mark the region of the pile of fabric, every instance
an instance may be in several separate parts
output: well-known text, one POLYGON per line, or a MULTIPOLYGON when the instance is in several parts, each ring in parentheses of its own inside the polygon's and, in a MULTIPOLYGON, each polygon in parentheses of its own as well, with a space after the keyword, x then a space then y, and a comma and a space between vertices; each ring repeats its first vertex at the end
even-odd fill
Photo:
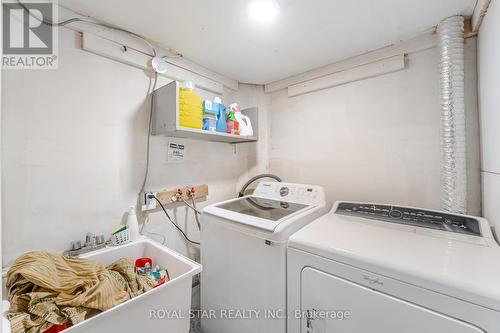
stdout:
POLYGON ((11 324, 12 333, 29 332, 27 333, 54 331, 54 328, 74 325, 100 312, 111 308, 153 288, 155 283, 151 276, 137 274, 135 268, 135 261, 130 258, 123 258, 118 260, 106 267, 93 260, 84 259, 66 258, 60 255, 47 252, 37 251, 27 253, 18 258, 7 274, 6 286, 9 293, 9 300, 11 304, 8 316, 11 324))

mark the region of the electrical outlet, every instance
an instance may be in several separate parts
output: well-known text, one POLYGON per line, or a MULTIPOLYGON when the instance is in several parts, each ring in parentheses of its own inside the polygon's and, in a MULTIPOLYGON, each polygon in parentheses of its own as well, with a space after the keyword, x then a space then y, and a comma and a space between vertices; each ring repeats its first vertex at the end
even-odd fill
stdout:
POLYGON ((157 193, 149 192, 144 192, 142 195, 142 211, 154 210, 157 206, 157 202, 155 199, 149 198, 148 199, 148 195, 152 195, 156 196, 157 193))

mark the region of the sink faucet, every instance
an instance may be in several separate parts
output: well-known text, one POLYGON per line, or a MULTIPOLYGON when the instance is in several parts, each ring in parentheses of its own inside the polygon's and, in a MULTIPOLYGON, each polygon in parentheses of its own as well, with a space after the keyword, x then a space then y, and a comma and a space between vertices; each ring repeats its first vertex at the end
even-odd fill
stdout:
POLYGON ((86 237, 85 242, 82 247, 81 240, 72 241, 70 244, 70 248, 62 253, 66 257, 76 257, 82 254, 104 248, 106 245, 105 237, 102 234, 97 236, 92 233, 87 233, 86 237))

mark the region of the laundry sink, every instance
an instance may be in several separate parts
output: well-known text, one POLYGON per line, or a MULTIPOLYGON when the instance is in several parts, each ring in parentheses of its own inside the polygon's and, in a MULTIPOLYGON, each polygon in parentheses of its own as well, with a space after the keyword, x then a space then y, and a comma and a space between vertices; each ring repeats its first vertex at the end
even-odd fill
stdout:
POLYGON ((190 322, 191 294, 193 276, 201 272, 201 265, 188 259, 166 247, 146 238, 141 238, 140 240, 120 246, 107 248, 82 255, 79 257, 95 260, 106 266, 120 258, 127 257, 133 258, 148 257, 152 259, 153 263, 168 268, 170 280, 166 283, 110 309, 69 328, 63 331, 72 333, 83 332, 103 333, 116 332, 189 332, 190 322))

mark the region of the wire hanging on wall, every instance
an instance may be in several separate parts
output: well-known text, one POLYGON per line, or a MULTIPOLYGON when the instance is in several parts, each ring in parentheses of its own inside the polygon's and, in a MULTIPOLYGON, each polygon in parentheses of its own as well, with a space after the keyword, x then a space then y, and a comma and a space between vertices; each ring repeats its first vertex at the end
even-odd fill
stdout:
POLYGON ((144 37, 140 35, 125 29, 109 25, 105 23, 99 23, 75 17, 76 18, 72 18, 59 22, 52 22, 36 16, 19 0, 17 0, 18 3, 22 8, 25 11, 32 17, 42 23, 46 25, 59 27, 60 26, 65 26, 72 23, 76 22, 80 22, 94 25, 99 26, 118 31, 124 32, 130 35, 143 41, 147 46, 151 48, 152 54, 153 57, 157 55, 156 48, 144 37))

